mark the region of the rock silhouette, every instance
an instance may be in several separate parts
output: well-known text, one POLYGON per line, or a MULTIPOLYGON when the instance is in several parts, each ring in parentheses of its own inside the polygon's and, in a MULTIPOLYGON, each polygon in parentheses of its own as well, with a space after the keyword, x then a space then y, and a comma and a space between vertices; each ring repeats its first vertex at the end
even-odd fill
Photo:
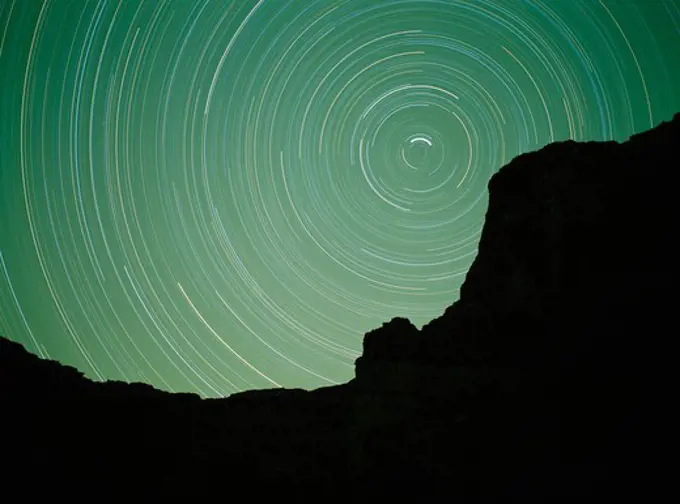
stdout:
POLYGON ((518 157, 493 176, 489 184, 490 201, 478 253, 456 303, 420 330, 406 319, 396 318, 365 335, 363 353, 356 363, 356 378, 346 384, 309 391, 280 389, 242 392, 223 399, 203 399, 191 394, 169 394, 142 384, 94 383, 73 368, 32 356, 20 345, 0 337, 0 493, 12 495, 12 489, 72 494, 83 486, 170 495, 205 493, 228 496, 237 487, 255 482, 279 490, 293 486, 344 491, 378 490, 397 495, 413 484, 426 496, 441 492, 468 501, 495 498, 526 498, 544 501, 575 497, 628 498, 661 493, 664 479, 661 451, 670 438, 662 410, 670 397, 671 343, 668 330, 676 325, 672 303, 674 264, 678 255, 674 226, 675 187, 671 181, 678 164, 680 113, 673 120, 623 142, 560 142, 518 157))

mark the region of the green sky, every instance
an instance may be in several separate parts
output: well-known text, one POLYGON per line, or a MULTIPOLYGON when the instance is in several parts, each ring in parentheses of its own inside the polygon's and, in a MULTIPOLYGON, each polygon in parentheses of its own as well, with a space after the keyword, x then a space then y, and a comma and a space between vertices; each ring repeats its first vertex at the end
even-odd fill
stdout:
MULTIPOLYGON (((396 316, 408 316, 420 327, 455 300, 475 253, 488 201, 486 186, 491 174, 514 157, 558 140, 623 140, 680 112, 680 3, 674 0, 486 0, 409 1, 383 0, 142 1, 0 0, 0 332, 36 353, 75 366, 93 378, 148 382, 162 389, 218 396, 246 389, 278 386, 312 388, 350 380, 365 332, 396 316)), ((656 180, 641 181, 640 190, 652 190, 656 180)))

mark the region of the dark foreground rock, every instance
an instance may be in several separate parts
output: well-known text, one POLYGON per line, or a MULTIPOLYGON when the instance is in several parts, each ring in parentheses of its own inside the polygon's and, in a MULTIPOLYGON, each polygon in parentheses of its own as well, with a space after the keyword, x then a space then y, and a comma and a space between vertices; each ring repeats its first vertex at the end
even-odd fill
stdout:
POLYGON ((363 355, 356 362, 356 378, 347 384, 313 390, 268 390, 239 393, 223 399, 202 399, 192 394, 169 394, 141 384, 93 383, 75 369, 34 357, 17 344, 0 337, 0 494, 28 500, 33 493, 76 493, 92 488, 99 495, 122 490, 138 495, 151 491, 158 495, 201 494, 235 497, 239 488, 254 484, 253 494, 295 486, 339 492, 371 489, 397 495, 415 487, 425 497, 442 491, 466 501, 516 497, 547 501, 573 497, 650 498, 662 491, 667 466, 663 451, 670 442, 667 411, 671 396, 672 342, 676 321, 674 304, 676 247, 674 172, 679 168, 680 114, 674 120, 620 144, 562 142, 517 158, 490 179, 490 203, 477 257, 468 274, 459 301, 419 331, 407 319, 396 319, 365 335, 363 355))

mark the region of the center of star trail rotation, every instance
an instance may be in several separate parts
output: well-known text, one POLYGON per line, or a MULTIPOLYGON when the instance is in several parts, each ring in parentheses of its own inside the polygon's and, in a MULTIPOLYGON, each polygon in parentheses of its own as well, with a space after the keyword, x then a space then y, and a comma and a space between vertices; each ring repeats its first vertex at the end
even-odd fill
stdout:
MULTIPOLYGON (((396 316, 406 316, 421 326, 454 302, 476 252, 488 200, 486 186, 493 172, 518 155, 560 140, 621 140, 670 118, 680 107, 680 5, 674 1, 328 1, 170 1, 92 2, 4 0, 0 8, 0 333, 26 345, 30 351, 75 366, 92 378, 147 382, 162 389, 218 396, 252 388, 285 387, 313 388, 350 380, 365 332, 396 316)), ((639 190, 651 190, 658 181, 648 180, 639 190)))

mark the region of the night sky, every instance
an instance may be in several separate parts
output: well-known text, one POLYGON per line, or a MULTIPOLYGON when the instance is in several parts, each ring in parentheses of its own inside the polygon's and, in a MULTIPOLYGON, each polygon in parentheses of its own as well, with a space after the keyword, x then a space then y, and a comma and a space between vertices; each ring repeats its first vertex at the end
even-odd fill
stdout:
MULTIPOLYGON (((0 334, 23 344, 34 353, 75 366, 92 378, 147 382, 162 389, 216 396, 252 388, 289 387, 314 388, 350 380, 365 332, 396 316, 407 316, 420 327, 454 302, 476 251, 488 201, 487 184, 492 174, 515 156, 561 140, 622 140, 671 118, 680 108, 680 3, 675 0, 434 1, 362 0, 160 1, 0 0, 0 334)), ((653 191, 659 180, 640 180, 640 191, 653 191)))

